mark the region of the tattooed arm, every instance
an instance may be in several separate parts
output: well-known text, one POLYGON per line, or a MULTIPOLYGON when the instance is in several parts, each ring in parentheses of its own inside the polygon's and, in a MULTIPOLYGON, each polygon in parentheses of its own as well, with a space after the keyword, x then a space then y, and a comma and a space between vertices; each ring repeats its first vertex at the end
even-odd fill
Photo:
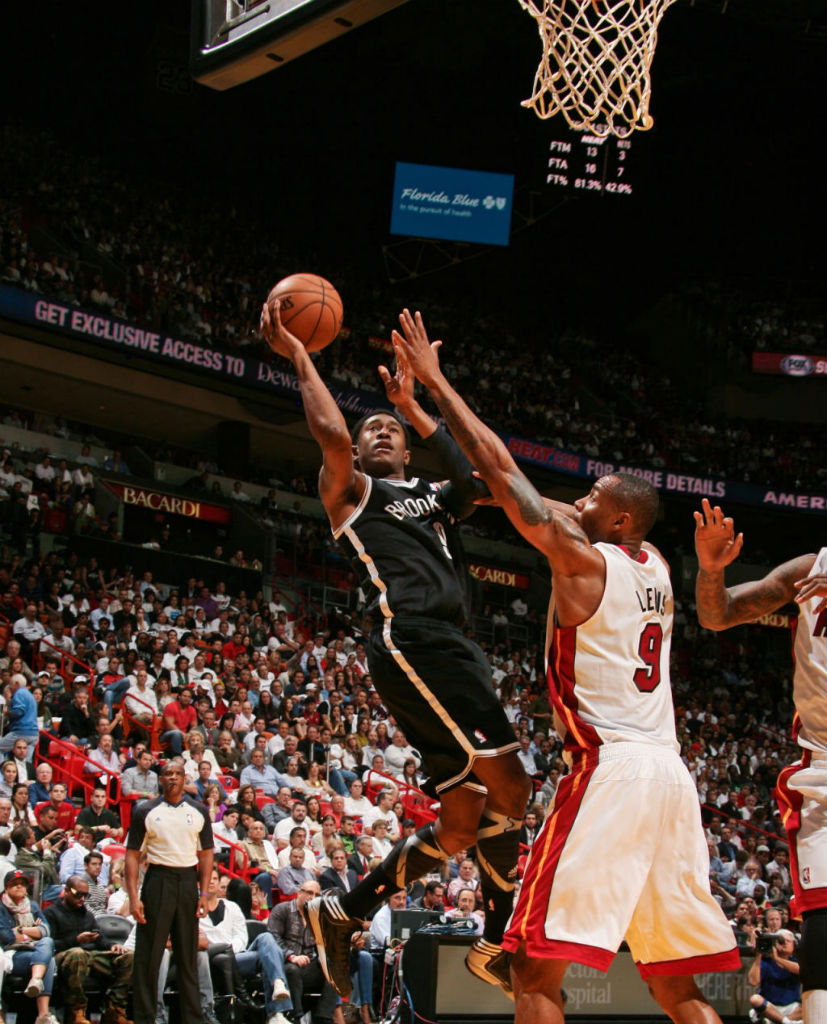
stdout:
POLYGON ((735 535, 733 519, 725 517, 719 506, 711 507, 707 499, 702 500, 703 511, 693 513, 696 521, 695 544, 700 568, 696 579, 696 602, 699 621, 704 628, 718 631, 737 625, 753 621, 776 610, 796 598, 799 586, 811 571, 816 555, 804 555, 778 566, 762 579, 726 588, 724 580, 724 570, 740 553, 743 542, 743 534, 735 535))
POLYGON ((403 334, 394 331, 394 344, 401 348, 418 379, 428 388, 459 446, 484 479, 496 500, 522 535, 548 558, 556 576, 588 576, 591 572, 599 576, 602 587, 604 559, 591 545, 577 522, 561 510, 569 507, 556 503, 549 505, 519 469, 500 438, 479 420, 442 374, 437 356, 438 342, 430 344, 419 312, 414 317, 406 310, 399 316, 403 334))

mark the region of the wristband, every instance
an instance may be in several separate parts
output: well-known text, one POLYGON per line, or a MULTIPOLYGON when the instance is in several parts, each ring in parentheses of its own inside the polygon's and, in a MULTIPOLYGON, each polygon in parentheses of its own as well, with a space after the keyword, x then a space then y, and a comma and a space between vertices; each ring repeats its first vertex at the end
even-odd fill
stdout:
POLYGON ((200 891, 199 894, 200 897, 208 896, 210 894, 206 891, 200 891))

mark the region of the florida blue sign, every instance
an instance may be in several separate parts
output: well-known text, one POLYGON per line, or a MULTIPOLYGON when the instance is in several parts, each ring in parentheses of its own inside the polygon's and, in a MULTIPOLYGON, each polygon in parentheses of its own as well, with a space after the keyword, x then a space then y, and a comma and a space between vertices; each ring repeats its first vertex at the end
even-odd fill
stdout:
POLYGON ((507 245, 509 241, 514 175, 396 162, 390 230, 392 234, 500 245, 507 245))

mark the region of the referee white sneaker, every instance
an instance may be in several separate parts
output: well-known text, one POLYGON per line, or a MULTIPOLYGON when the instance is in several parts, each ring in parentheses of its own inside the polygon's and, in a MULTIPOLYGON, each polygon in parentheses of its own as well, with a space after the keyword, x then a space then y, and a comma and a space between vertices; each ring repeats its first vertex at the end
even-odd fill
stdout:
POLYGON ((285 982, 284 979, 277 977, 274 981, 272 995, 272 1000, 277 1002, 289 998, 290 994, 285 982))

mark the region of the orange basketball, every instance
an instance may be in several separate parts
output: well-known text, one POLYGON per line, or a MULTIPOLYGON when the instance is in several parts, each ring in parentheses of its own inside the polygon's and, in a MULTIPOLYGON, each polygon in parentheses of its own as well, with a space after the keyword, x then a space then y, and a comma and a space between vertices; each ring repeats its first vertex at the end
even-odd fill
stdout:
POLYGON ((308 351, 312 352, 324 348, 333 341, 341 329, 343 314, 343 305, 340 295, 331 283, 318 275, 307 273, 297 273, 284 278, 275 285, 268 296, 268 305, 272 305, 275 299, 280 299, 280 314, 283 325, 304 344, 308 351))

